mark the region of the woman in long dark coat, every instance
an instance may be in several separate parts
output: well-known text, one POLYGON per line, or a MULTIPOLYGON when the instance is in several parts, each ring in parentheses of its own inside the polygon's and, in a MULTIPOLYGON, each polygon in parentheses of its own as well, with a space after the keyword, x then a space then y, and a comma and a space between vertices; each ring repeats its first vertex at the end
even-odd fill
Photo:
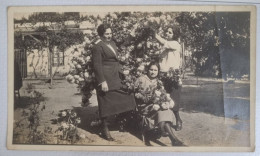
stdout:
POLYGON ((120 77, 119 76, 120 66, 118 60, 118 54, 117 49, 115 44, 112 40, 112 31, 110 27, 102 24, 97 29, 99 35, 101 39, 96 42, 93 48, 92 55, 93 62, 96 80, 97 82, 97 97, 99 109, 99 114, 102 121, 103 131, 104 138, 110 141, 113 140, 108 129, 107 122, 107 117, 117 114, 129 111, 135 109, 135 103, 134 96, 125 92, 121 90, 122 86, 120 77))

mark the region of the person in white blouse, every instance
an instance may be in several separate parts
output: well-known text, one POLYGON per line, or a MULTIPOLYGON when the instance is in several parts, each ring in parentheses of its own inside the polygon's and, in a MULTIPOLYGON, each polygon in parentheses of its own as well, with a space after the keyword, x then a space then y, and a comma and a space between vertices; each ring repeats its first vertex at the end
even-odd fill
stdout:
MULTIPOLYGON (((173 70, 177 70, 179 73, 181 66, 181 46, 178 40, 180 36, 180 30, 177 26, 173 26, 166 29, 166 37, 165 39, 160 36, 157 34, 155 34, 155 38, 162 44, 165 49, 161 54, 161 60, 160 62, 161 72, 167 72, 172 68, 173 70)), ((173 110, 176 120, 176 130, 178 131, 182 129, 182 121, 179 114, 179 108, 180 102, 181 90, 182 86, 180 85, 178 85, 178 87, 173 88, 173 90, 170 94, 175 103, 175 108, 174 106, 173 110)))

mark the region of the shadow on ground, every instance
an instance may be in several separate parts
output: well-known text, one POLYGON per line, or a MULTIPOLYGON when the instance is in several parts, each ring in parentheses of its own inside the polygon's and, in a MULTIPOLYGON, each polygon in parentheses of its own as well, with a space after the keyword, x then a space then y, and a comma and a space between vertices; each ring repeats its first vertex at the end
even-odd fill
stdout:
POLYGON ((240 83, 230 85, 225 82, 206 81, 199 85, 195 85, 189 81, 189 84, 185 84, 182 90, 181 103, 182 108, 184 112, 195 113, 203 112, 209 114, 215 115, 216 116, 232 118, 239 119, 248 120, 250 115, 250 106, 249 93, 250 88, 249 84, 238 84, 240 83))
MULTIPOLYGON (((19 109, 17 108, 25 109, 29 107, 33 104, 34 104, 38 103, 36 102, 35 98, 32 98, 28 96, 21 96, 20 98, 16 97, 14 99, 14 110, 19 109)), ((46 101, 48 99, 45 97, 43 97, 41 98, 36 101, 40 102, 46 101)))
MULTIPOLYGON (((139 139, 139 140, 143 140, 141 130, 137 122, 136 118, 129 119, 130 116, 137 117, 131 113, 133 112, 128 112, 125 114, 123 114, 123 116, 113 116, 108 119, 109 121, 109 130, 112 131, 128 132, 132 135, 139 139), (124 120, 124 115, 128 117, 127 121, 129 122, 125 123, 123 127, 121 127, 120 120, 121 122, 123 118, 124 120)), ((90 133, 98 135, 103 138, 102 133, 101 125, 93 126, 91 126, 91 122, 99 118, 97 113, 98 107, 96 106, 88 106, 86 107, 74 107, 73 110, 79 115, 77 116, 81 118, 81 123, 78 127, 89 132, 90 133)), ((161 142, 159 140, 155 140, 159 138, 158 137, 153 135, 157 133, 151 133, 147 136, 147 140, 153 141, 163 146, 167 146, 161 142)))

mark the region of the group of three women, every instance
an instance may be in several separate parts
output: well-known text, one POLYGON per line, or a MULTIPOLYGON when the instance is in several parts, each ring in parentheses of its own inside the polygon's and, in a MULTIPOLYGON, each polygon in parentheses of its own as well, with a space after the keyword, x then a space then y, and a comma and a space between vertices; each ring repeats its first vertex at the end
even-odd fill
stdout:
MULTIPOLYGON (((118 56, 117 48, 115 44, 112 40, 112 29, 107 25, 102 24, 98 27, 97 31, 100 38, 95 44, 93 48, 92 55, 96 80, 97 84, 96 91, 97 89, 97 96, 99 111, 99 115, 101 119, 102 127, 102 133, 105 139, 110 141, 114 140, 111 136, 109 131, 108 126, 107 118, 113 115, 122 113, 133 110, 137 107, 135 102, 134 95, 128 94, 121 90, 122 86, 121 80, 119 75, 120 67, 119 63, 118 56)), ((148 87, 152 85, 157 85, 158 77, 159 72, 167 72, 171 68, 176 69, 180 69, 180 53, 181 45, 175 40, 179 37, 179 33, 178 29, 174 27, 175 28, 168 28, 166 34, 167 39, 165 39, 156 34, 155 33, 155 38, 164 46, 165 50, 161 55, 162 61, 158 63, 151 62, 148 67, 147 75, 142 76, 137 80, 142 82, 143 88, 148 87)), ((173 143, 176 139, 173 133, 171 124, 173 123, 175 115, 176 121, 176 130, 181 130, 182 126, 182 121, 179 114, 179 98, 181 89, 181 85, 180 87, 174 89, 170 94, 176 104, 172 110, 162 111, 158 111, 157 118, 158 127, 160 127, 163 134, 167 134, 173 143)))

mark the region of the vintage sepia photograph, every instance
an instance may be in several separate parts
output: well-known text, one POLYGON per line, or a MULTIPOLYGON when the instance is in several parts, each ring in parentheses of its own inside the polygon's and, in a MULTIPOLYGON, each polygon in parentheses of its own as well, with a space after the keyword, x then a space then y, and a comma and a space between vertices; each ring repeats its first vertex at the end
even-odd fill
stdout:
POLYGON ((65 150, 112 151, 230 151, 243 152, 254 151, 255 143, 255 87, 256 27, 256 8, 252 6, 65 6, 47 6, 43 7, 8 7, 8 132, 7 143, 8 149, 43 150, 65 150))

